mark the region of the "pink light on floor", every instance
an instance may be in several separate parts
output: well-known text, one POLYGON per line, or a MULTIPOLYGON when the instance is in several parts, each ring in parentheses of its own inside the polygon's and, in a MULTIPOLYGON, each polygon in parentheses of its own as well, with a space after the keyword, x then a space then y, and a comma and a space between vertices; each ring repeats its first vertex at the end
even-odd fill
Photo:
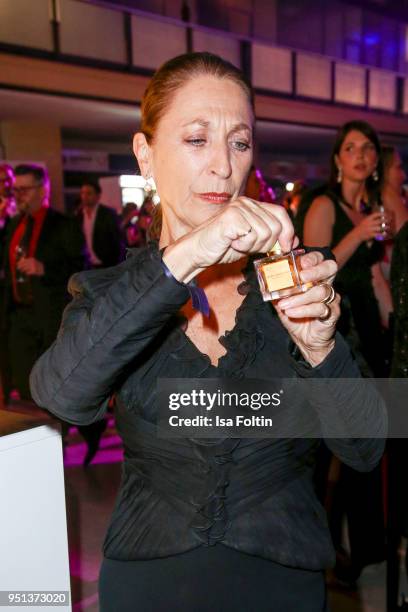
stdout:
MULTIPOLYGON (((99 449, 91 464, 94 465, 112 463, 118 463, 123 461, 123 447, 122 442, 113 425, 113 420, 109 419, 108 427, 101 439, 99 449)), ((87 450, 87 445, 83 439, 76 431, 71 428, 69 436, 67 438, 64 454, 64 464, 65 468, 82 466, 87 450), (75 435, 71 435, 71 432, 75 432, 75 435)))

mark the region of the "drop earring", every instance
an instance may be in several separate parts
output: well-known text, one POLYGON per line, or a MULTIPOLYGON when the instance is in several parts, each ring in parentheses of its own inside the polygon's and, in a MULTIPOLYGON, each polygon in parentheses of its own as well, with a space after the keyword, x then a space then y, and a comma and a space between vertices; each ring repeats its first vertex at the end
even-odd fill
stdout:
POLYGON ((145 184, 143 188, 145 194, 145 198, 150 198, 153 204, 156 205, 160 203, 160 198, 157 192, 156 186, 154 180, 152 176, 150 176, 145 179, 145 184))
POLYGON ((373 179, 376 183, 379 179, 379 177, 378 173, 377 168, 373 171, 372 176, 373 179))
POLYGON ((145 183, 143 187, 143 189, 145 193, 145 197, 150 196, 153 190, 154 192, 155 190, 155 186, 154 181, 152 176, 150 176, 145 179, 145 183))
POLYGON ((341 167, 338 167, 337 182, 337 183, 341 183, 343 178, 343 172, 341 167))

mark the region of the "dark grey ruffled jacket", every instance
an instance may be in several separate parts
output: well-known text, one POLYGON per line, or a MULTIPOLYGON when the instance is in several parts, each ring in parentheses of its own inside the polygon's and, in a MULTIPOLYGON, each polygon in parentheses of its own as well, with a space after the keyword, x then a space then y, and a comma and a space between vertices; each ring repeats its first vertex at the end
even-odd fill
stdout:
MULTIPOLYGON (((273 377, 358 378, 359 372, 342 337, 337 335, 335 348, 320 366, 311 368, 291 355, 289 337, 270 305, 262 301, 252 273, 239 289, 247 295, 238 311, 235 328, 221 339, 227 351, 215 368, 182 331, 178 311, 190 297, 187 288, 164 274, 156 244, 135 253, 115 268, 77 274, 71 279, 70 290, 74 298, 66 310, 57 340, 35 365, 31 377, 32 394, 36 402, 61 418, 75 424, 89 424, 104 416, 110 395, 116 391, 118 400, 117 425, 125 446, 122 485, 104 545, 105 557, 121 560, 148 559, 168 556, 204 545, 221 544, 293 567, 321 569, 333 564, 334 555, 324 511, 315 497, 312 481, 317 441, 306 439, 163 439, 156 436, 158 378, 236 378, 269 379, 273 377)), ((382 440, 341 438, 349 423, 373 421, 380 435, 385 435, 384 407, 375 392, 362 394, 360 387, 339 382, 330 399, 315 407, 329 448, 345 462, 360 471, 371 470, 380 459, 383 449, 382 440)))

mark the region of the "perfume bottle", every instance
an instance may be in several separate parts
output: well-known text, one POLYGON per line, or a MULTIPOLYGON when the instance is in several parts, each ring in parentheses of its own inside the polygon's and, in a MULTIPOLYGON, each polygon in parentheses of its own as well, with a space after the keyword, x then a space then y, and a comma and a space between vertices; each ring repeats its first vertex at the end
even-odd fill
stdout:
POLYGON ((302 249, 298 249, 283 253, 279 242, 276 242, 272 250, 268 252, 267 257, 255 261, 254 264, 256 271, 260 288, 264 301, 269 301, 305 292, 315 284, 314 282, 303 282, 300 277, 300 273, 301 267, 299 259, 306 252, 302 249))

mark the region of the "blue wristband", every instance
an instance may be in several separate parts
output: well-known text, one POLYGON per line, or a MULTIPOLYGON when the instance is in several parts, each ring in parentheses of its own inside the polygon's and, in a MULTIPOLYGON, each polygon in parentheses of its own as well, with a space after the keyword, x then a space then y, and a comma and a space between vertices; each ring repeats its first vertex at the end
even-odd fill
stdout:
POLYGON ((192 301, 192 305, 194 309, 202 313, 204 316, 209 317, 210 313, 210 309, 208 300, 206 295, 203 289, 198 286, 194 280, 187 284, 181 282, 176 279, 161 258, 161 264, 165 275, 169 278, 175 281, 179 284, 185 287, 188 291, 190 295, 192 301))

